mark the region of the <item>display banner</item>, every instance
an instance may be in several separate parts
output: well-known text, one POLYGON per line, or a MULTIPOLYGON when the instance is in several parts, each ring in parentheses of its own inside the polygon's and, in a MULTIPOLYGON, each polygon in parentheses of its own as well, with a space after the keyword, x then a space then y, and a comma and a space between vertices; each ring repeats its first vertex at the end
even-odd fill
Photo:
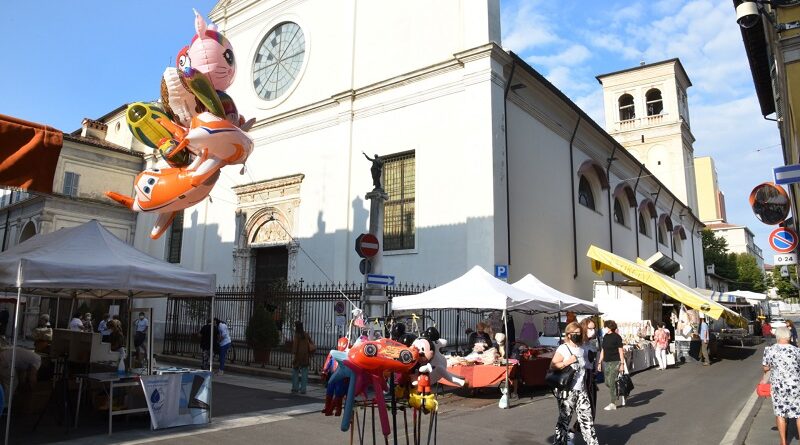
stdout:
POLYGON ((209 410, 211 402, 211 373, 207 371, 190 372, 161 375, 142 376, 141 380, 151 419, 152 429, 160 429, 195 424, 205 424, 209 422, 209 410))

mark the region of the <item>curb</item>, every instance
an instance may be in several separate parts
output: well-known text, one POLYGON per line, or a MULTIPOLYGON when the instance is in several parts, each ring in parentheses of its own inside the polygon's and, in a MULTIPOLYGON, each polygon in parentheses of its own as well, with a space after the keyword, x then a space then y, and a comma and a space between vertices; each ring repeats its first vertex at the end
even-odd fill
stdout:
MULTIPOLYGON (((253 376, 258 377, 266 377, 284 380, 291 380, 291 370, 284 371, 273 368, 261 368, 232 364, 226 364, 226 373, 229 371, 233 373, 253 376)), ((189 357, 161 354, 154 354, 156 360, 165 362, 198 367, 201 365, 201 360, 189 357)), ((308 382, 321 384, 322 380, 320 376, 308 373, 308 382)))
POLYGON ((757 414, 762 406, 764 398, 759 397, 754 390, 742 410, 731 425, 726 434, 719 445, 743 445, 757 414))

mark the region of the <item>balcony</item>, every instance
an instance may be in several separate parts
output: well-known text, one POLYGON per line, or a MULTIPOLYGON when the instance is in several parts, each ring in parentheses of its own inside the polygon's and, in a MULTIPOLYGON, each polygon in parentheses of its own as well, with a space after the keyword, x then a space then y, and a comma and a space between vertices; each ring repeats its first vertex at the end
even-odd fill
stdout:
POLYGON ((655 126, 665 123, 667 114, 663 113, 661 114, 648 116, 641 118, 637 118, 619 121, 614 123, 614 132, 620 132, 655 126))

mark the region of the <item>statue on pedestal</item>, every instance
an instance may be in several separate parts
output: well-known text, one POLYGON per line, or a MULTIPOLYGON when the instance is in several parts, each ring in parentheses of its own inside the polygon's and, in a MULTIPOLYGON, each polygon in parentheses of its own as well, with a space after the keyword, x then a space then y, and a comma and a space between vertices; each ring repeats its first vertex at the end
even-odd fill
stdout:
POLYGON ((370 169, 373 181, 374 188, 379 190, 383 190, 381 182, 382 170, 384 165, 384 161, 380 158, 378 154, 374 154, 374 158, 370 158, 366 153, 362 152, 366 158, 368 160, 372 162, 372 165, 370 169))

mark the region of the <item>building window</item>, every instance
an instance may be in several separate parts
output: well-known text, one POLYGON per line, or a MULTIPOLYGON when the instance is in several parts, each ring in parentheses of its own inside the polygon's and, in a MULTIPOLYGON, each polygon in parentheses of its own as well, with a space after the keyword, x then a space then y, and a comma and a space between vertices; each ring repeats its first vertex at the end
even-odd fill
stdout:
POLYGON ((615 198, 614 205, 614 219, 617 223, 621 225, 626 226, 626 220, 625 215, 624 208, 619 198, 615 198))
POLYGON ((667 238, 667 230, 666 226, 663 222, 662 224, 659 224, 658 229, 657 238, 659 243, 665 246, 667 246, 666 240, 667 238))
POLYGON ((178 211, 173 220, 169 231, 169 235, 167 243, 167 261, 170 263, 180 263, 181 260, 182 237, 183 233, 184 211, 178 211))
POLYGON ((673 252, 678 253, 676 254, 682 255, 682 241, 680 237, 675 235, 674 231, 673 233, 672 240, 672 248, 673 252))
POLYGON ((638 216, 639 233, 646 236, 649 236, 648 231, 648 226, 647 222, 648 218, 645 214, 645 211, 641 210, 640 209, 638 216))
POLYGON ((384 188, 389 197, 384 206, 384 222, 383 235, 384 251, 403 250, 415 248, 415 153, 411 151, 384 157, 383 178, 384 188))
POLYGON ((66 172, 64 179, 63 194, 69 196, 75 197, 78 193, 78 188, 80 176, 79 174, 72 172, 66 172))
POLYGON ((592 189, 590 184, 585 175, 581 175, 579 181, 578 196, 578 200, 580 204, 595 211, 595 203, 592 189))
POLYGON ((663 105, 662 96, 660 90, 656 89, 650 89, 646 94, 646 107, 648 116, 660 115, 663 110, 663 105))
POLYGON ((618 101, 619 105, 619 115, 620 121, 635 119, 635 112, 633 96, 629 94, 625 94, 620 97, 618 101))

